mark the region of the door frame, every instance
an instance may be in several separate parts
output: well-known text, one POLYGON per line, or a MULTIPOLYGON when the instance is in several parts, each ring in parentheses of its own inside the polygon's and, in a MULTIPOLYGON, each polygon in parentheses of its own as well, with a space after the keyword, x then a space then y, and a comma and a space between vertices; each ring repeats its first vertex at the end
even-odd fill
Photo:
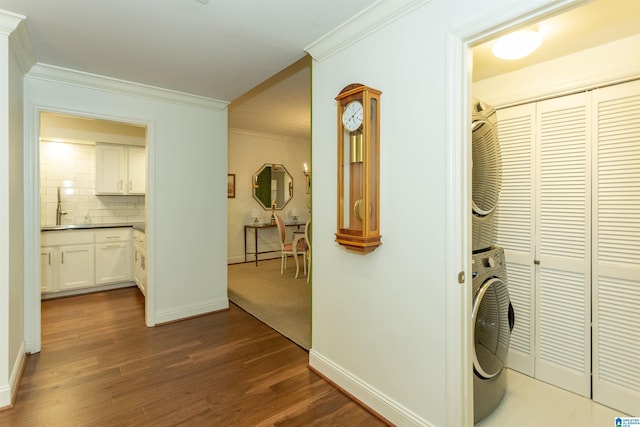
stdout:
POLYGON ((447 80, 446 109, 447 124, 446 155, 446 193, 451 195, 447 200, 446 231, 448 236, 446 250, 446 276, 448 280, 446 290, 446 348, 447 360, 446 375, 448 387, 446 402, 447 425, 473 425, 473 386, 471 328, 471 293, 472 289, 471 266, 471 137, 470 129, 471 117, 470 107, 472 98, 472 86, 471 77, 472 63, 471 48, 482 43, 519 28, 529 25, 583 4, 589 0, 543 0, 534 5, 530 2, 514 3, 499 13, 474 21, 453 30, 447 35, 447 52, 446 75, 451 77, 447 80))
MULTIPOLYGON (((154 123, 145 119, 128 117, 118 117, 96 112, 71 110, 49 105, 40 105, 33 104, 25 106, 24 127, 24 248, 24 324, 25 348, 28 353, 36 353, 41 351, 41 296, 40 283, 41 279, 40 262, 40 150, 40 113, 45 112, 63 114, 146 126, 147 174, 147 192, 145 196, 146 222, 147 233, 153 229, 154 218, 153 203, 155 196, 153 161, 155 157, 154 137, 155 133, 154 123)), ((153 261, 153 253, 152 249, 153 237, 151 232, 151 239, 147 239, 149 264, 145 304, 145 324, 150 327, 155 325, 155 290, 152 271, 153 261)))

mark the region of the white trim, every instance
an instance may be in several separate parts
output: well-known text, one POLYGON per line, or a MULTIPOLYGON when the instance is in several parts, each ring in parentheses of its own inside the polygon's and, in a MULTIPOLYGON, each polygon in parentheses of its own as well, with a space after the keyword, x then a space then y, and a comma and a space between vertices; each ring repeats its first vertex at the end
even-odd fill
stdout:
POLYGON ((181 104, 214 109, 220 111, 226 109, 229 102, 204 97, 156 87, 78 71, 39 63, 32 67, 27 76, 31 78, 64 83, 70 85, 116 93, 181 104))
POLYGON ((471 249, 470 204, 471 166, 469 136, 470 111, 461 106, 471 105, 469 86, 470 82, 469 73, 468 45, 457 35, 449 33, 447 51, 447 75, 451 76, 447 85, 447 128, 446 194, 459 196, 447 197, 446 216, 446 267, 445 276, 448 280, 446 284, 446 386, 446 415, 447 425, 460 426, 473 424, 473 388, 471 346, 471 249), (465 275, 464 284, 458 283, 458 275, 462 271, 465 275))
POLYGON ((10 36, 10 44, 14 51, 20 68, 24 75, 36 62, 30 37, 26 23, 26 17, 18 14, 14 14, 10 12, 0 10, 0 33, 10 36))
POLYGON ((18 27, 20 23, 26 19, 26 16, 18 14, 3 10, 0 10, 0 33, 8 36, 18 27))
POLYGON ((5 386, 0 387, 0 409, 12 405, 13 395, 17 392, 21 377, 23 367, 26 362, 25 342, 23 341, 20 346, 16 359, 15 359, 9 380, 9 383, 5 386))
POLYGON ((229 134, 233 134, 266 139, 270 139, 275 140, 281 142, 285 142, 305 144, 309 145, 311 141, 311 138, 301 138, 269 133, 249 130, 237 128, 229 128, 228 131, 229 134))
POLYGON ((304 48, 315 60, 322 61, 330 57, 381 29, 398 19, 408 14, 414 10, 431 1, 432 0, 379 0, 358 14, 354 16, 325 35, 316 41, 304 48))
POLYGON ((358 398, 362 403, 388 420, 397 425, 406 426, 432 426, 429 422, 411 411, 370 385, 362 381, 357 377, 328 358, 311 349, 309 355, 309 365, 330 380, 337 384, 348 393, 358 398))
POLYGON ((190 317, 212 313, 218 311, 229 309, 229 302, 228 298, 218 298, 220 299, 210 300, 202 303, 185 305, 171 310, 160 311, 156 313, 155 320, 155 324, 170 322, 178 320, 183 320, 190 317))

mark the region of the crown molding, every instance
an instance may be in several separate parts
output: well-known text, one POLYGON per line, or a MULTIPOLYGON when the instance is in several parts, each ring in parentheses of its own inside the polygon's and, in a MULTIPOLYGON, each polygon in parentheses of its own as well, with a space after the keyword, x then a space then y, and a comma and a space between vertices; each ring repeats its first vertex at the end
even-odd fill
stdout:
POLYGON ((24 16, 0 10, 0 33, 9 36, 10 44, 14 50, 20 67, 23 73, 27 73, 36 62, 30 37, 26 23, 26 17, 24 16))
POLYGON ((229 102, 147 85, 78 71, 50 65, 37 63, 31 69, 26 76, 35 79, 62 83, 82 87, 117 93, 185 105, 222 111, 227 108, 229 102))
POLYGON ((0 10, 0 34, 9 35, 15 30, 22 21, 26 20, 25 16, 2 10, 0 10))
POLYGON ((304 48, 315 60, 322 61, 330 57, 381 29, 385 27, 396 20, 431 1, 432 0, 379 0, 364 10, 337 27, 316 41, 304 48))
POLYGON ((242 135, 252 137, 275 140, 280 142, 284 142, 304 144, 310 144, 310 139, 295 137, 284 135, 255 131, 245 129, 235 128, 229 128, 227 133, 231 134, 242 135))

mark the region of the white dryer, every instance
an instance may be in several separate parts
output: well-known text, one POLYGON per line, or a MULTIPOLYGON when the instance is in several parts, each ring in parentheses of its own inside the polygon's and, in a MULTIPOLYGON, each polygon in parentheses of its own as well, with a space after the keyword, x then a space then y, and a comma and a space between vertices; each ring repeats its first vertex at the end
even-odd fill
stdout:
POLYGON ((496 242, 496 236, 497 232, 494 219, 495 210, 500 197, 502 177, 501 156, 497 126, 497 115, 495 109, 481 101, 474 98, 472 108, 472 215, 472 251, 480 251, 492 247, 496 242))
POLYGON ((473 271, 473 291, 472 328, 474 349, 473 353, 474 389, 474 423, 487 416, 498 406, 504 395, 506 388, 506 379, 504 368, 506 364, 511 332, 514 325, 515 317, 507 286, 507 277, 504 250, 499 247, 494 247, 488 250, 472 255, 473 271))

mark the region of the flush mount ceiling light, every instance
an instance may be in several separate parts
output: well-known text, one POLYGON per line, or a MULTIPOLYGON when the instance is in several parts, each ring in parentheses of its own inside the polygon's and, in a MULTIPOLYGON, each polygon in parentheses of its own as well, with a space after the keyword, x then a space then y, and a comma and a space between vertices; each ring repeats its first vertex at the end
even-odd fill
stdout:
POLYGON ((530 54, 540 46, 543 38, 539 32, 531 30, 524 30, 511 33, 498 39, 493 46, 492 50, 494 55, 500 59, 513 60, 522 58, 530 54))

